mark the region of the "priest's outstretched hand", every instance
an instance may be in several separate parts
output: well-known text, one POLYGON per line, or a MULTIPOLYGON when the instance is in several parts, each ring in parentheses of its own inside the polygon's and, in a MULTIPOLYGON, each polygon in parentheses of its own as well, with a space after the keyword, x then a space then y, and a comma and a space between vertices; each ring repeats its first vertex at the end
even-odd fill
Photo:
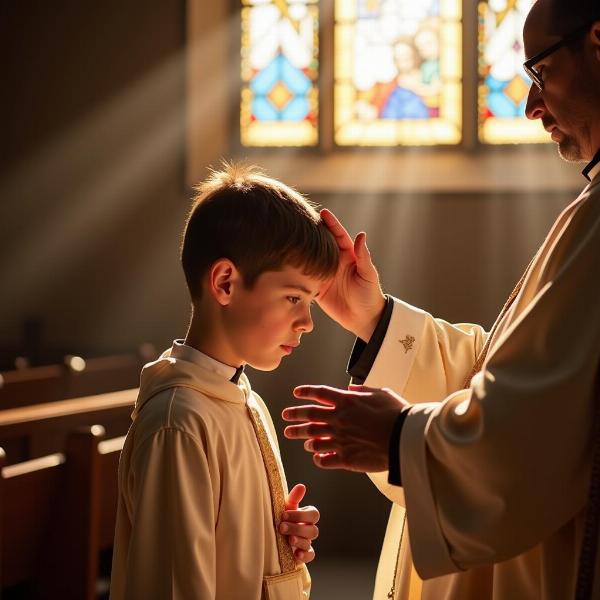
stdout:
POLYGON ((369 340, 385 306, 385 299, 380 286, 379 277, 366 244, 366 233, 360 232, 353 240, 347 231, 331 211, 324 209, 319 214, 336 239, 340 252, 339 266, 335 277, 325 283, 316 300, 324 312, 346 329, 365 341, 369 340))
POLYGON ((284 434, 288 439, 304 439, 304 449, 313 454, 313 461, 319 467, 325 469, 342 469, 361 472, 380 472, 388 469, 389 453, 389 441, 394 423, 402 409, 411 405, 391 390, 352 385, 346 390, 325 386, 305 386, 294 388, 294 394, 297 398, 313 400, 319 403, 285 408, 282 414, 283 420, 300 423, 286 427, 284 434))
POLYGON ((312 546, 312 541, 318 537, 319 530, 316 524, 319 520, 320 514, 317 508, 313 506, 298 507, 306 492, 306 487, 302 484, 296 484, 289 493, 285 503, 286 510, 282 515, 281 521, 279 527, 280 532, 288 536, 288 540, 293 549, 295 558, 298 563, 308 563, 315 559, 315 552, 312 546))

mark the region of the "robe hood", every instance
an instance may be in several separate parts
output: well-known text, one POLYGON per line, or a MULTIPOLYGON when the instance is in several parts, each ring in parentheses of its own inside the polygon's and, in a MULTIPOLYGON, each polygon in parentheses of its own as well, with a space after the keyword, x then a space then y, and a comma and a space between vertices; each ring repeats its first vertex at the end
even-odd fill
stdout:
POLYGON ((193 389, 211 397, 238 404, 245 404, 251 392, 250 384, 245 374, 241 375, 237 384, 226 379, 220 374, 211 371, 195 363, 177 357, 177 349, 168 349, 156 360, 145 365, 141 371, 140 388, 132 416, 133 420, 149 399, 165 389, 181 387, 193 389))

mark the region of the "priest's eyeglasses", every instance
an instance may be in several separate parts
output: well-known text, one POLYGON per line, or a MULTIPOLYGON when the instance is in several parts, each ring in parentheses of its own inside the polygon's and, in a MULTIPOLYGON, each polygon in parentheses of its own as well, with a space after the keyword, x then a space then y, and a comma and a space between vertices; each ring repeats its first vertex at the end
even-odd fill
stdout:
POLYGON ((571 33, 566 35, 559 41, 531 57, 523 63, 523 67, 526 73, 539 90, 543 92, 544 86, 542 71, 536 67, 539 62, 561 48, 571 43, 584 35, 591 24, 587 24, 578 28, 571 33))

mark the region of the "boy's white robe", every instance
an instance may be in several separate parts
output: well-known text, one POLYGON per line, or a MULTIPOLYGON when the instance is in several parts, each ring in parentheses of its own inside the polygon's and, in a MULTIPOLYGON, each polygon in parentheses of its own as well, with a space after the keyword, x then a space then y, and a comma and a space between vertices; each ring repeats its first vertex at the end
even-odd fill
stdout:
MULTIPOLYGON (((276 435, 269 413, 261 399, 251 389, 247 377, 242 373, 237 386, 222 374, 206 367, 206 356, 176 342, 160 359, 145 366, 142 372, 140 392, 119 465, 119 495, 111 585, 111 600, 184 600, 261 600, 263 576, 280 574, 269 486, 261 453, 247 409, 246 402, 258 409, 268 427, 286 493, 287 487, 279 456, 276 435)), ((303 566, 305 598, 309 596, 310 580, 307 570, 303 566)))
MULTIPOLYGON (((416 405, 410 410, 403 427, 400 444, 402 488, 387 484, 387 472, 369 475, 382 492, 394 502, 377 573, 374 600, 385 600, 396 576, 396 600, 566 600, 573 598, 591 464, 592 428, 595 380, 600 362, 600 176, 596 178, 559 217, 539 251, 516 300, 499 325, 482 371, 474 377, 470 389, 461 389, 488 335, 477 325, 451 325, 405 303, 396 300, 389 327, 365 385, 391 388, 416 405), (394 574, 406 505, 407 517, 398 571, 394 574)), ((594 597, 600 598, 599 569, 594 597)))

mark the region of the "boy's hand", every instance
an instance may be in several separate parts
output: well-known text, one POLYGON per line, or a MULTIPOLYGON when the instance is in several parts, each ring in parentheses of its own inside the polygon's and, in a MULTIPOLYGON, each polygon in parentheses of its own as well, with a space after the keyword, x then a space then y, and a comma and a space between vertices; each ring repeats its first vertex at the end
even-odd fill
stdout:
POLYGON ((354 241, 343 226, 331 211, 324 209, 319 212, 322 219, 336 239, 340 252, 340 260, 338 270, 333 280, 321 289, 317 301, 326 314, 346 329, 365 341, 369 340, 385 306, 385 299, 380 286, 378 274, 366 245, 366 233, 360 232, 354 241))
POLYGON ((306 487, 302 484, 298 484, 293 487, 289 494, 285 504, 286 510, 283 514, 279 528, 281 533, 287 535, 295 556, 297 563, 308 563, 315 559, 315 552, 312 546, 311 542, 318 537, 319 530, 316 524, 319 521, 320 515, 319 511, 313 506, 308 506, 299 508, 299 504, 306 492, 306 487))

